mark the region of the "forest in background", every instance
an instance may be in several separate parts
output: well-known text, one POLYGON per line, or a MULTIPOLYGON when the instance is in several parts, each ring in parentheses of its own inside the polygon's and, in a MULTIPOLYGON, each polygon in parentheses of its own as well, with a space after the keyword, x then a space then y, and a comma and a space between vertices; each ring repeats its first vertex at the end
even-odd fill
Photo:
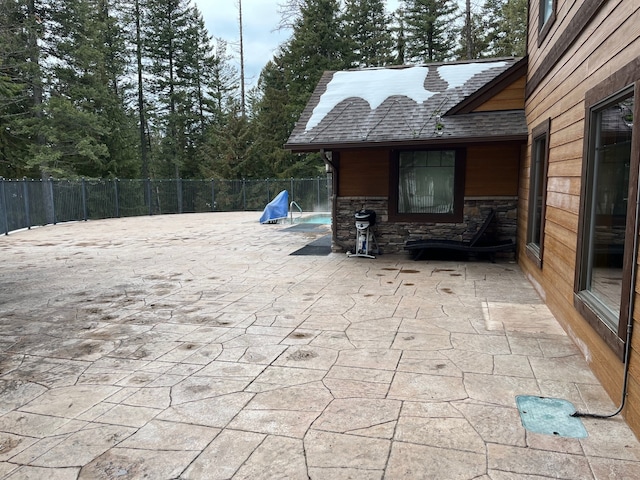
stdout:
POLYGON ((525 55, 527 0, 484 0, 482 4, 461 8, 456 0, 403 0, 396 12, 386 13, 384 0, 287 0, 280 5, 281 26, 293 32, 263 68, 256 86, 245 93, 230 44, 206 29, 200 10, 189 0, 0 0, 0 178, 206 178, 221 179, 311 177, 323 173, 324 165, 317 154, 295 155, 282 149, 323 71, 525 55))

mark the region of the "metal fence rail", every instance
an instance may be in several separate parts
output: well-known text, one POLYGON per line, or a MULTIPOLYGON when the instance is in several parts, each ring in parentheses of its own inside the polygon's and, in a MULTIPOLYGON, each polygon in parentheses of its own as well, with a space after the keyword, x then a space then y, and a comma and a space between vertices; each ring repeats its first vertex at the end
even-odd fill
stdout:
POLYGON ((183 179, 153 180, 120 179, 42 180, 25 179, 13 180, 0 178, 0 233, 7 234, 12 231, 39 225, 54 224, 61 222, 136 216, 221 211, 261 211, 281 190, 288 190, 290 199, 300 205, 306 211, 330 211, 331 185, 330 177, 322 177, 297 179, 233 180, 187 180, 183 179))

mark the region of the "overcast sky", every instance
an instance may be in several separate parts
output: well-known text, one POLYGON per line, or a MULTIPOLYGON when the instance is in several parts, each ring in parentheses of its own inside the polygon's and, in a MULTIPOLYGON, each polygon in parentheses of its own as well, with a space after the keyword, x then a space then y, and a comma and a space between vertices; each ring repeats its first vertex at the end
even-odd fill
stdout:
MULTIPOLYGON (((248 89, 255 84, 263 67, 273 56, 278 46, 289 38, 291 31, 276 31, 280 19, 277 6, 285 0, 242 0, 243 26, 245 69, 245 76, 248 89)), ((224 39, 232 46, 237 66, 239 70, 239 39, 238 0, 194 0, 202 14, 209 34, 215 37, 224 39)), ((391 11, 397 9, 398 0, 387 0, 387 9, 391 11)))

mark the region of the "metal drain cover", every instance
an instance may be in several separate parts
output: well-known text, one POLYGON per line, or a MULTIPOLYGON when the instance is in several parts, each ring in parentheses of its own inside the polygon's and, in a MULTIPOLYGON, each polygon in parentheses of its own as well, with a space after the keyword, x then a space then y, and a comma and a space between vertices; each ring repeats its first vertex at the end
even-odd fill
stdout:
POLYGON ((532 432, 562 437, 575 438, 584 438, 588 436, 587 432, 582 422, 579 418, 571 416, 576 410, 572 403, 566 400, 536 396, 516 396, 516 401, 523 426, 528 430, 532 432))

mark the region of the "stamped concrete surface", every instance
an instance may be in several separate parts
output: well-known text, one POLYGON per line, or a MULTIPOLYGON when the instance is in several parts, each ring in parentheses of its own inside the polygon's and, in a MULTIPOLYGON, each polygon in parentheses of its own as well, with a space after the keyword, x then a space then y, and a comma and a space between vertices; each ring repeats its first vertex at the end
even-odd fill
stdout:
POLYGON ((335 253, 325 256, 289 256, 293 252, 327 233, 327 225, 303 232, 287 230, 287 225, 258 225, 259 212, 129 218, 56 225, 19 232, 0 238, 0 478, 15 479, 427 479, 640 479, 640 445, 620 417, 609 420, 583 419, 589 437, 577 439, 532 433, 523 428, 515 401, 517 394, 567 399, 582 411, 609 413, 616 410, 585 362, 514 263, 413 262, 401 255, 384 255, 374 259, 351 258, 335 253))

